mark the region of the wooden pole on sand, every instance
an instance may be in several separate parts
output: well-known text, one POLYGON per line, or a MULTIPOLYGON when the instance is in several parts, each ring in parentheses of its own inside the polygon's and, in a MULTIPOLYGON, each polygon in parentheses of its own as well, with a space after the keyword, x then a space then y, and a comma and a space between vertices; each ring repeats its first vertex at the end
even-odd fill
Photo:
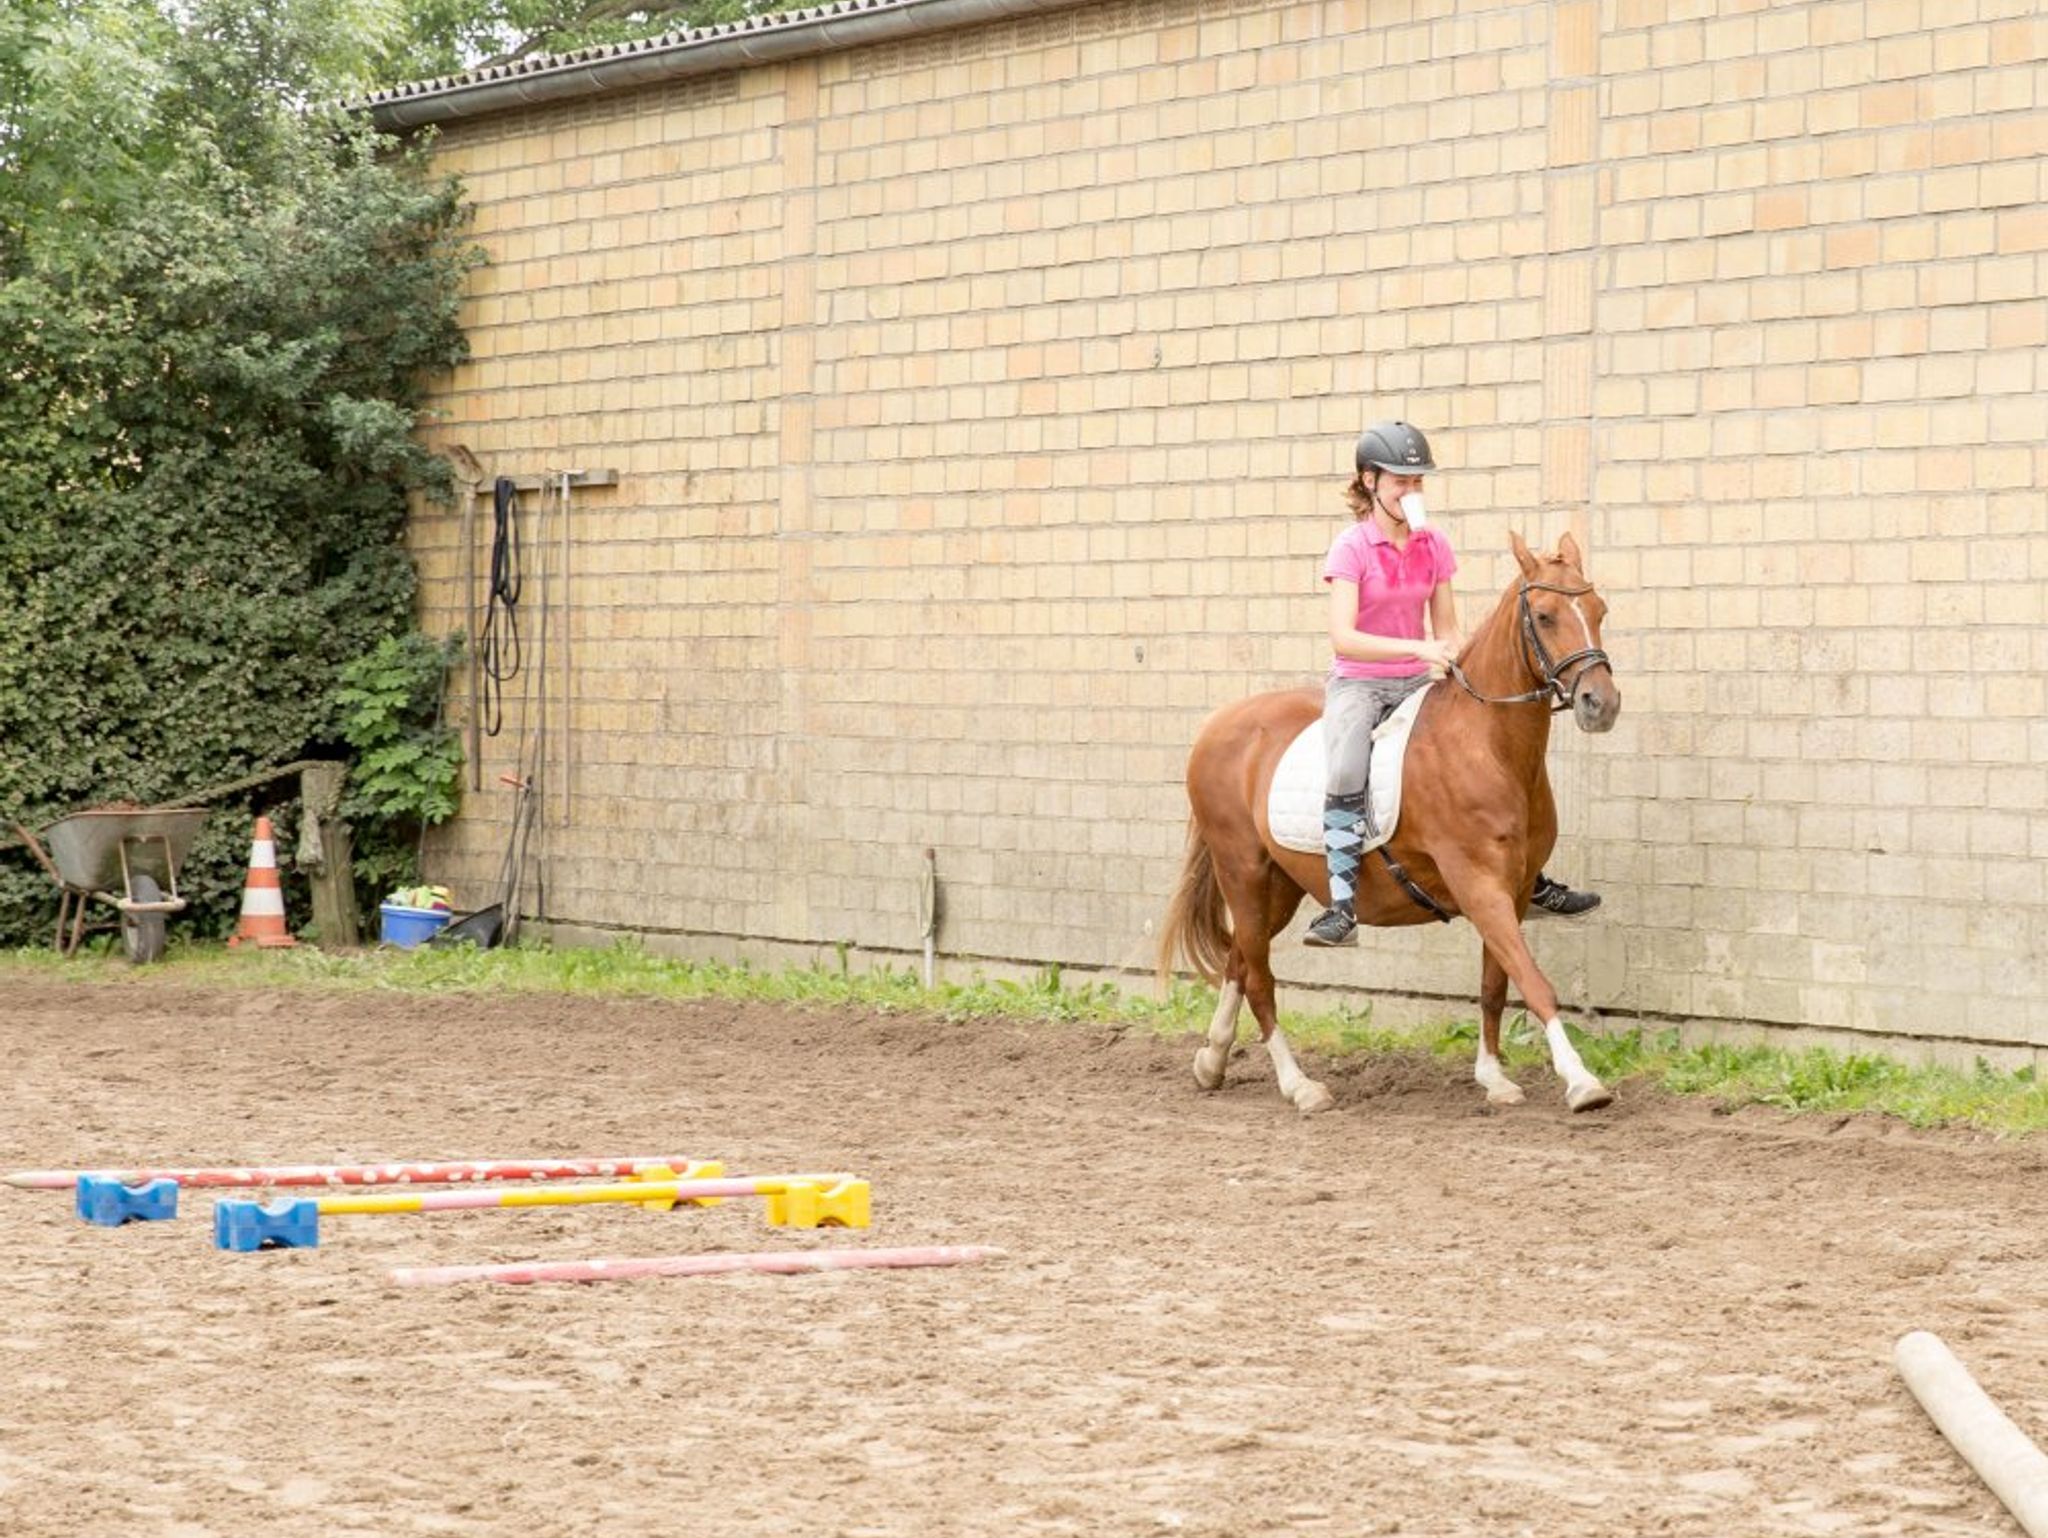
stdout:
POLYGON ((1940 1430, 2032 1538, 2048 1538, 2048 1457, 1998 1408, 1939 1337, 1923 1330, 1903 1335, 1895 1349, 1895 1364, 1904 1382, 1940 1430))

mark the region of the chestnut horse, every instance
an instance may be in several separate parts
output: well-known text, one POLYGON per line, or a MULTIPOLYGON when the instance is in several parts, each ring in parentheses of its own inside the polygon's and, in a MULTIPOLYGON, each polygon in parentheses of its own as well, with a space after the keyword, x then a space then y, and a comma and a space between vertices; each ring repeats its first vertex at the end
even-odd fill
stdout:
MULTIPOLYGON (((1400 926, 1463 915, 1482 938, 1482 1036, 1474 1076, 1493 1104, 1518 1104, 1524 1097, 1500 1066, 1500 1023, 1510 981, 1544 1026, 1551 1056, 1574 1112, 1606 1106, 1612 1094, 1584 1065, 1565 1034, 1555 992, 1528 950, 1520 923, 1558 830, 1545 761, 1552 712, 1569 708, 1581 731, 1605 732, 1619 715, 1620 697, 1600 635, 1606 606, 1585 576, 1579 546, 1567 533, 1554 556, 1533 556, 1518 535, 1510 538, 1520 574, 1460 652, 1449 682, 1430 686, 1407 745, 1399 820, 1387 852, 1441 912, 1431 912, 1404 891, 1377 853, 1366 855, 1359 877, 1356 914, 1361 925, 1400 926)), ((1221 1087, 1241 1004, 1249 1000, 1282 1092, 1303 1114, 1334 1104, 1326 1088, 1302 1073, 1277 1025, 1269 943, 1289 923, 1305 893, 1327 902, 1327 868, 1322 856, 1292 852, 1276 844, 1268 823, 1268 794, 1277 765, 1292 740, 1322 713, 1320 689, 1257 695, 1221 709, 1205 724, 1192 749, 1186 778, 1192 809, 1187 858, 1159 948, 1161 976, 1181 954, 1222 994, 1193 1073, 1204 1090, 1221 1087)))

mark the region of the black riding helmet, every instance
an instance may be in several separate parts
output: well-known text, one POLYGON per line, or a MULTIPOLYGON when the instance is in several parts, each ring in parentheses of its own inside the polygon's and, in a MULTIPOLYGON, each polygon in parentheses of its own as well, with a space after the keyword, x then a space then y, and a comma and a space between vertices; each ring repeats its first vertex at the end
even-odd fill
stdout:
POLYGON ((1427 440, 1421 431, 1406 422, 1386 421, 1369 426, 1358 440, 1355 455, 1356 470, 1361 473, 1369 466, 1397 474, 1417 474, 1434 471, 1436 467, 1427 440))

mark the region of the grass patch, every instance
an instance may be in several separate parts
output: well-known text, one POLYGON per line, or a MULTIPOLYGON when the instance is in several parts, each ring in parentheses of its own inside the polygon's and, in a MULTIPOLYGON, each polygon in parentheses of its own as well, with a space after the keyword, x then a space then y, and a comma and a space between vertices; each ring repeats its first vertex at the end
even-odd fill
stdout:
MULTIPOLYGON (((1109 982, 1068 983, 1055 965, 1027 982, 981 979, 926 989, 913 969, 853 970, 843 950, 836 966, 774 969, 656 956, 630 938, 606 948, 551 949, 541 944, 483 952, 467 947, 325 953, 309 947, 247 955, 212 944, 174 944, 161 967, 134 969, 115 958, 111 939, 90 944, 81 960, 66 962, 47 949, 0 952, 0 975, 135 984, 160 976, 195 985, 441 993, 557 993, 680 1000, 722 999, 928 1013, 952 1020, 988 1018, 1083 1023, 1171 1035, 1205 1031, 1216 1006, 1215 990, 1180 981, 1164 999, 1128 994, 1109 982)), ((1877 1054, 1720 1045, 1681 1046, 1674 1030, 1592 1035, 1567 1027, 1589 1068, 1613 1086, 1633 1080, 1731 1105, 1761 1104, 1804 1113, 1883 1113, 1918 1127, 1961 1126, 2012 1136, 2048 1130, 2048 1087, 2031 1069, 2005 1072, 1980 1060, 1970 1069, 1918 1066, 1877 1054)), ((1469 1060, 1479 1037, 1478 1021, 1466 1018, 1410 1031, 1375 1026, 1369 1006, 1288 1015, 1285 1028, 1297 1046, 1333 1054, 1419 1053, 1469 1060)), ((1519 1013, 1503 1026, 1505 1064, 1533 1090, 1549 1066, 1541 1031, 1519 1013)))

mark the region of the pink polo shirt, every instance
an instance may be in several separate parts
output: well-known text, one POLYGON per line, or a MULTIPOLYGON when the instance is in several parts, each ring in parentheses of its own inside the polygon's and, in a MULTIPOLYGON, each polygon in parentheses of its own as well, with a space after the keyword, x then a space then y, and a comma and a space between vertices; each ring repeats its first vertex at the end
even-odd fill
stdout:
MULTIPOLYGON (((1457 564, 1448 539, 1434 526, 1411 535, 1405 550, 1397 548, 1370 517, 1353 523, 1335 539, 1325 562, 1324 581, 1345 580, 1358 584, 1359 601, 1355 629, 1372 636, 1420 639, 1425 637, 1424 620, 1429 599, 1437 584, 1451 579, 1457 564)), ((1427 669, 1418 657, 1365 662, 1339 656, 1333 659, 1332 676, 1392 678, 1408 677, 1427 669)))

